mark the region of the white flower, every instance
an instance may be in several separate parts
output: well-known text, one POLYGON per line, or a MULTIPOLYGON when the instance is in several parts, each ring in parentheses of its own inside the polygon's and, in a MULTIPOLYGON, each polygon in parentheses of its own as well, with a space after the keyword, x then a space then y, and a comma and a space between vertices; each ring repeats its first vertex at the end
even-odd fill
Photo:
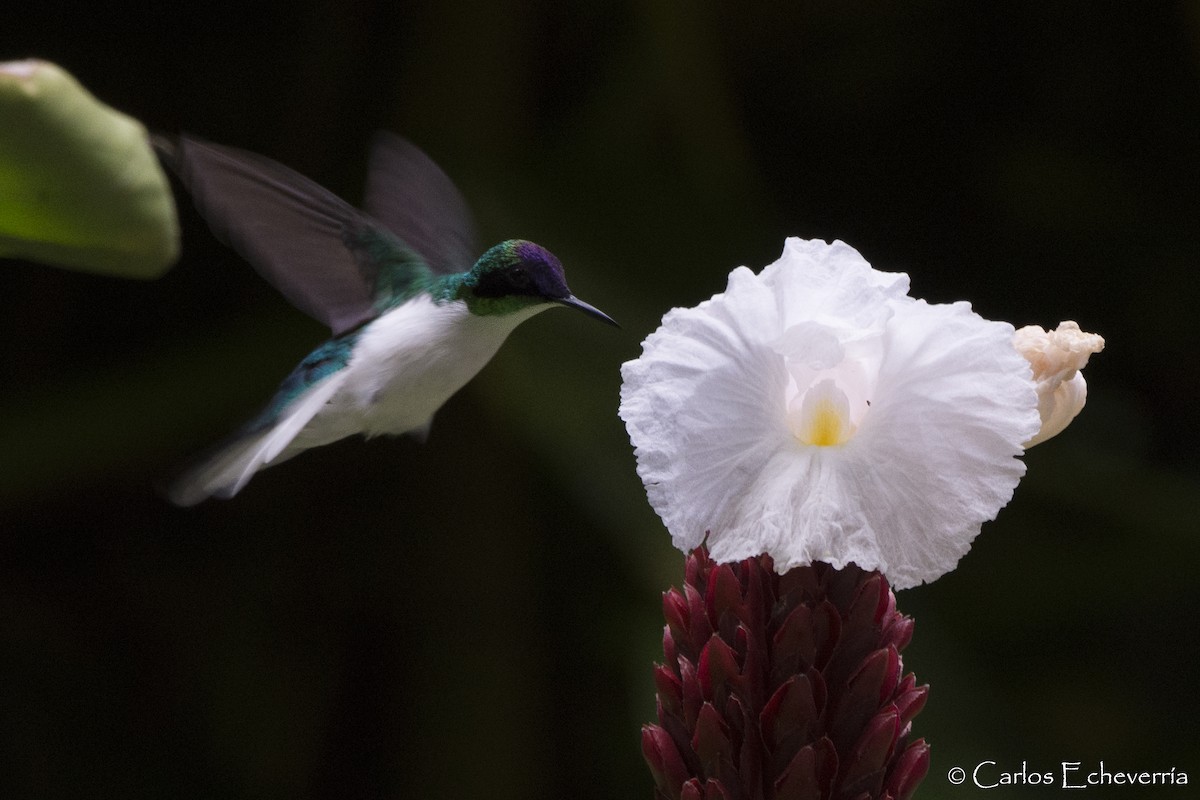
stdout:
POLYGON ((670 310, 659 329, 644 341, 642 357, 623 365, 620 415, 627 424, 649 500, 685 553, 707 540, 713 559, 729 562, 768 552, 780 572, 819 559, 840 568, 850 562, 883 572, 896 589, 931 581, 953 568, 980 530, 1008 502, 1024 470, 1022 445, 1039 431, 1038 399, 1027 362, 1014 350, 1012 325, 981 319, 965 301, 941 306, 909 297, 907 275, 876 271, 848 244, 788 239, 781 259, 756 275, 743 266, 730 273, 727 290, 694 308, 670 310))
POLYGON ((1041 431, 1025 444, 1027 448, 1040 443, 1058 434, 1069 424, 1084 406, 1087 392, 1085 380, 1079 371, 1086 365, 1091 354, 1100 352, 1105 345, 1102 336, 1082 332, 1077 323, 1064 320, 1056 330, 1048 332, 1039 326, 1029 325, 1015 331, 1013 345, 1031 364, 1038 395, 1038 409, 1042 422, 1041 431))

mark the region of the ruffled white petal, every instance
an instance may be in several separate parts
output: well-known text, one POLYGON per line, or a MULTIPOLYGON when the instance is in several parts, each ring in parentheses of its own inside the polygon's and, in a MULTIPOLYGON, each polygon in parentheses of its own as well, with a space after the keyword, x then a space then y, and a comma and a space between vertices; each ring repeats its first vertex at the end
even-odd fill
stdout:
POLYGON ((982 320, 966 304, 932 305, 907 297, 907 276, 875 271, 849 245, 789 239, 782 258, 756 275, 743 267, 731 273, 727 290, 695 308, 672 310, 644 344, 643 356, 624 365, 621 408, 650 500, 680 549, 688 550, 707 540, 713 558, 726 562, 769 552, 780 571, 817 560, 883 570, 896 589, 930 581, 953 568, 979 530, 1010 498, 1025 468, 1017 457, 1040 424, 1029 364, 1012 348, 1012 326, 982 320))

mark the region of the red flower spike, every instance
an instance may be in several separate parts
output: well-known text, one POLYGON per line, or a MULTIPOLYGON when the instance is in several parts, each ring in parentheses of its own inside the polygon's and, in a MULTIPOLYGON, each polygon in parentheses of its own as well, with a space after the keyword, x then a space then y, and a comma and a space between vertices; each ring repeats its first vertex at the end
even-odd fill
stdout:
POLYGON ((768 695, 767 684, 769 677, 769 652, 761 639, 743 627, 739 629, 739 640, 744 639, 745 648, 739 658, 741 665, 739 680, 739 689, 741 695, 749 705, 755 709, 755 714, 759 713, 768 695))
POLYGON ((704 699, 715 702, 723 707, 725 699, 734 689, 735 685, 740 684, 739 677, 740 671, 736 657, 731 647, 715 635, 705 645, 701 652, 698 673, 701 688, 704 699))
POLYGON ((696 726, 692 746, 699 759, 702 776, 716 780, 735 789, 741 786, 741 778, 735 762, 736 749, 728 728, 721 716, 711 704, 706 703, 702 708, 696 726))
POLYGON ((778 689, 765 706, 760 716, 760 726, 764 743, 771 751, 782 757, 783 764, 789 761, 801 746, 814 740, 823 733, 824 687, 819 675, 814 673, 817 684, 807 675, 795 675, 778 689))
POLYGON ((793 673, 805 669, 815 664, 817 651, 816 632, 813 617, 813 611, 809 606, 799 605, 789 613, 774 635, 775 661, 782 673, 793 673))
POLYGON ((721 628, 722 617, 729 615, 735 623, 743 618, 742 586, 730 565, 721 565, 712 571, 709 576, 706 596, 707 610, 710 619, 714 621, 714 627, 721 628))
POLYGON ((911 618, 897 616, 891 618, 884 631, 883 637, 885 642, 892 645, 898 650, 902 650, 910 643, 915 625, 911 618))
POLYGON ((848 766, 838 778, 844 791, 865 791, 870 794, 881 791, 886 769, 893 755, 894 748, 900 733, 899 715, 893 707, 889 707, 875 716, 852 750, 848 766))
POLYGON ((702 769, 707 776, 715 776, 720 772, 719 763, 723 760, 730 760, 733 748, 728 729, 719 712, 707 701, 702 707, 698 717, 691 745, 695 753, 699 756, 702 769))
POLYGON ((914 687, 915 680, 911 674, 906 676, 896 693, 894 703, 900 715, 902 726, 907 726, 923 708, 928 696, 928 686, 914 687))
POLYGON ((900 652, 912 637, 912 621, 898 612, 886 579, 851 565, 839 570, 820 563, 776 575, 768 557, 751 558, 731 565, 715 565, 702 547, 687 556, 684 588, 665 594, 664 665, 655 671, 659 725, 646 729, 655 731, 656 758, 646 755, 656 781, 655 796, 675 800, 899 800, 910 796, 929 769, 928 746, 921 740, 909 743, 910 722, 925 703, 928 689, 903 673, 900 652))
POLYGON ((675 675, 673 671, 664 665, 657 665, 654 670, 654 678, 658 700, 664 711, 676 715, 682 715, 683 705, 682 681, 675 675))
POLYGON ((900 683, 902 666, 899 652, 893 647, 889 645, 880 652, 886 653, 886 670, 879 691, 878 700, 881 704, 894 695, 900 683))
POLYGON ((888 592, 886 582, 877 573, 865 573, 853 567, 865 580, 856 588, 842 584, 837 588, 846 593, 853 592, 853 601, 843 612, 844 623, 835 650, 825 671, 831 684, 847 678, 868 654, 881 647, 881 628, 877 622, 877 614, 881 601, 880 592, 888 592))
POLYGON ((690 648, 688 648, 689 654, 696 654, 698 650, 711 636, 713 632, 713 626, 706 613, 704 598, 700 590, 690 585, 685 585, 685 593, 689 623, 688 635, 690 648))
POLYGON ((744 610, 749 618, 742 620, 748 624, 754 626, 760 626, 765 619, 755 617, 756 613, 761 615, 765 609, 769 615, 770 606, 763 601, 769 591, 765 585, 770 576, 774 576, 773 563, 769 556, 762 556, 757 569, 749 567, 743 562, 745 606, 744 610))
POLYGON ((669 633, 675 639, 688 636, 689 626, 688 604, 683 594, 673 589, 663 594, 663 611, 669 633))
POLYGON ((670 668, 678 671, 678 664, 679 658, 674 638, 669 625, 664 625, 663 645, 664 655, 664 665, 671 665, 670 668))
POLYGON ((861 731, 881 705, 892 695, 899 677, 899 655, 891 647, 870 653, 846 684, 844 694, 837 700, 834 710, 834 718, 831 724, 831 737, 840 748, 853 745, 856 733, 861 731))
POLYGON ((654 777, 657 788, 667 797, 676 800, 680 797, 680 787, 688 777, 688 770, 669 734, 661 726, 647 725, 642 728, 642 745, 643 755, 654 777))
POLYGON ((881 573, 874 573, 880 581, 880 600, 873 624, 882 631, 886 631, 890 624, 898 617, 896 599, 895 595, 891 590, 890 585, 881 573))
POLYGON ((760 786, 764 767, 764 746, 755 716, 758 710, 756 706, 753 710, 741 702, 738 697, 734 696, 730 698, 727 716, 738 724, 732 726, 738 753, 737 767, 742 786, 760 786))
POLYGON ((896 606, 895 595, 890 591, 890 587, 886 579, 879 573, 878 578, 880 582, 879 593, 879 597, 880 601, 877 610, 874 621, 881 629, 885 627, 889 621, 895 618, 896 612, 896 606))
POLYGON ((894 762, 887 783, 887 791, 897 800, 908 800, 927 773, 930 763, 930 747, 923 739, 917 739, 909 745, 894 762))
POLYGON ((702 785, 698 779, 692 779, 685 784, 681 795, 681 800, 731 800, 720 783, 714 780, 708 780, 702 785))
POLYGON ((710 780, 705 783, 705 791, 704 800, 733 800, 718 781, 710 780))
POLYGON ((815 605, 813 622, 817 648, 811 665, 823 670, 827 669, 839 645, 843 640, 843 619, 837 607, 827 599, 815 605))
POLYGON ((709 559, 697 559, 685 558, 685 584, 691 586, 703 586, 705 583, 705 575, 714 563, 709 559))
POLYGON ((826 737, 801 749, 783 771, 773 785, 775 800, 808 800, 812 798, 828 798, 838 770, 838 758, 831 742, 826 737))
POLYGON ((749 651, 750 639, 750 633, 744 624, 738 624, 727 636, 725 632, 722 632, 722 637, 727 641, 733 641, 735 654, 740 662, 745 657, 749 651))
POLYGON ((699 713, 700 707, 705 699, 695 665, 681 656, 678 663, 681 675, 683 715, 685 723, 690 727, 694 725, 699 713))
POLYGON ((798 605, 788 613, 773 635, 776 650, 771 675, 776 684, 785 679, 787 675, 805 671, 810 667, 824 669, 829 662, 841 635, 842 624, 837 608, 830 603, 823 601, 815 605, 798 605))

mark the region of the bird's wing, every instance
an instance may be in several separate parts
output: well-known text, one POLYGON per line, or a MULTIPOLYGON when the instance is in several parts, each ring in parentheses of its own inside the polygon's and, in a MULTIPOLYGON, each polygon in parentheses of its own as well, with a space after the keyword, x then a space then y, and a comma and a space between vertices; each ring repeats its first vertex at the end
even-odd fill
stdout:
POLYGON ((380 131, 375 134, 370 155, 364 208, 370 216, 386 225, 390 231, 426 261, 436 274, 448 274, 466 271, 472 266, 479 254, 474 222, 467 204, 449 177, 422 151, 410 142, 391 133, 380 131))
POLYGON ((212 496, 228 498, 240 491, 256 472, 265 467, 282 461, 307 448, 303 446, 289 447, 304 428, 334 395, 345 379, 345 371, 337 371, 310 387, 270 426, 249 429, 224 445, 173 483, 167 493, 171 501, 180 506, 192 506, 212 496))
POLYGON ((388 287, 402 286, 428 279, 429 267, 382 226, 313 181, 276 162, 256 154, 184 136, 174 143, 157 136, 153 143, 163 158, 179 175, 216 237, 242 255, 297 308, 329 326, 336 336, 377 317, 381 310, 375 299, 379 257, 382 252, 389 272, 388 287))

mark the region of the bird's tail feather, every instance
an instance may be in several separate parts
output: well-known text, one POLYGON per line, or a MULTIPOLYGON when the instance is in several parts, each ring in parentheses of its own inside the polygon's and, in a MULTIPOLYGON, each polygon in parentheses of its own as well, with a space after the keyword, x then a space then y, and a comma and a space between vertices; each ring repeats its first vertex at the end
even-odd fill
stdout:
POLYGON ((187 471, 168 488, 167 495, 172 502, 181 506, 195 505, 211 496, 229 498, 239 492, 257 471, 285 460, 310 446, 292 446, 296 437, 337 391, 344 376, 340 373, 335 373, 311 388, 270 427, 238 437, 187 471))

